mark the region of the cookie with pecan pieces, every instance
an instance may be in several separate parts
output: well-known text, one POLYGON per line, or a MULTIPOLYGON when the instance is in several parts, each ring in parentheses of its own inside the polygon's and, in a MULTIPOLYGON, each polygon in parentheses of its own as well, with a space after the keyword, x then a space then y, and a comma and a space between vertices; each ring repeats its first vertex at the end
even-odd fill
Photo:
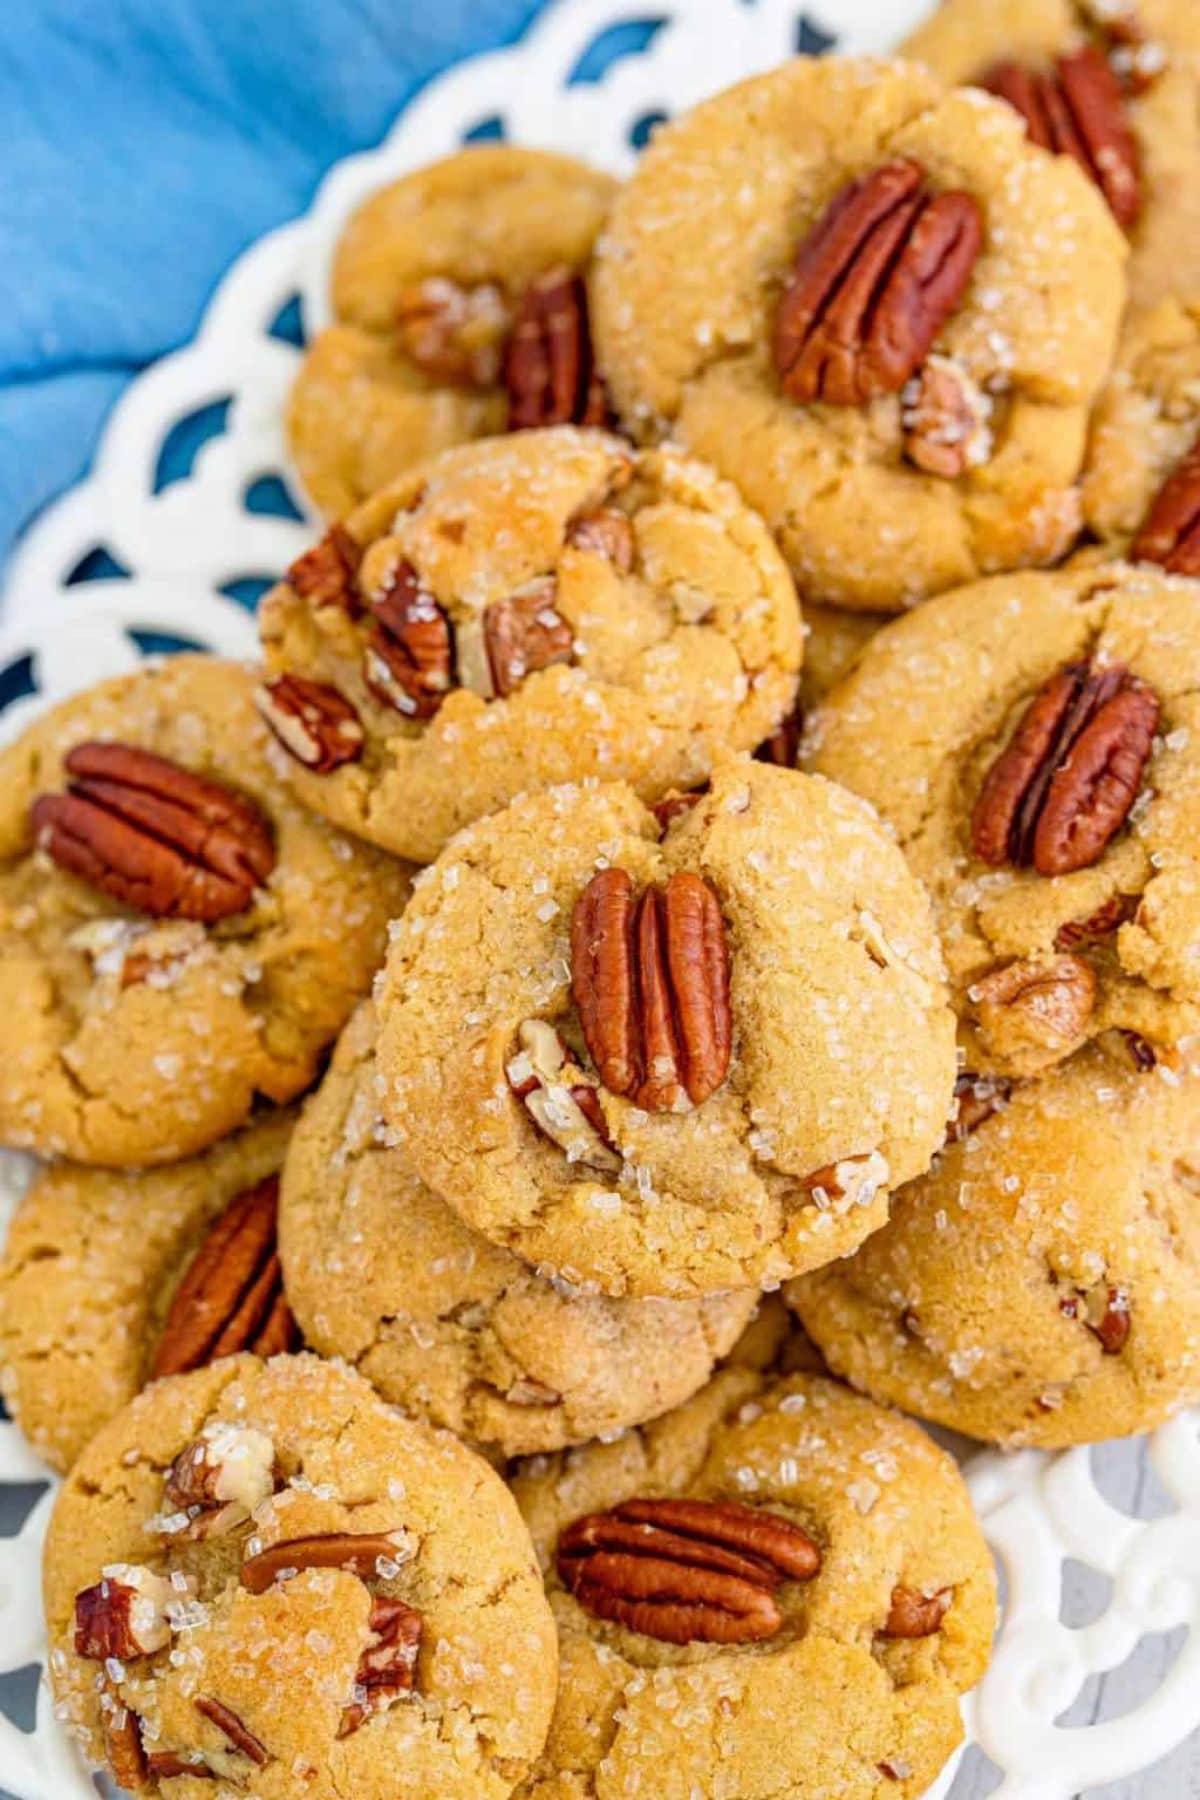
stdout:
POLYGON ((414 860, 431 861, 454 831, 527 791, 596 774, 628 780, 649 802, 706 780, 718 748, 754 748, 792 709, 802 648, 799 613, 790 576, 762 523, 712 471, 669 450, 635 453, 609 435, 567 428, 492 439, 448 452, 376 494, 299 561, 263 602, 259 624, 271 675, 259 692, 260 708, 279 741, 276 764, 304 801, 333 822, 414 860))
POLYGON ((735 482, 776 533, 803 596, 820 604, 892 612, 985 572, 1053 561, 1079 531, 1078 477, 1089 410, 1111 362, 1124 298, 1125 240, 1096 189, 1071 161, 1049 159, 1029 145, 1013 110, 975 91, 948 93, 918 65, 832 58, 799 60, 731 89, 659 131, 614 206, 592 278, 597 345, 623 424, 640 439, 667 429, 735 482))
POLYGON ((931 18, 907 40, 902 53, 924 63, 946 83, 979 85, 1003 98, 1020 113, 1032 143, 1075 162, 1099 190, 1130 242, 1129 289, 1134 307, 1150 305, 1184 285, 1200 288, 1200 16, 1192 0, 943 0, 931 18))
POLYGON ((44 1585, 56 1713, 93 1765, 106 1768, 129 1793, 163 1797, 190 1790, 282 1800, 336 1793, 368 1800, 504 1800, 526 1773, 543 1745, 557 1684, 555 1633, 527 1532, 508 1491, 486 1463, 451 1436, 403 1418, 351 1370, 301 1356, 235 1360, 156 1384, 108 1424, 85 1451, 57 1498, 46 1543, 44 1585))
POLYGON ((1109 1028, 1135 1033, 1165 1054, 1200 1028, 1200 618, 1194 586, 1149 567, 1113 565, 998 577, 945 596, 876 634, 846 679, 811 716, 804 765, 837 780, 876 805, 932 895, 960 1019, 967 1068, 1021 1077, 1054 1064, 1109 1028))
POLYGON ((886 1800, 923 1794, 962 1737, 958 1699, 985 1671, 997 1613, 992 1565, 958 1469, 916 1425, 811 1374, 769 1379, 746 1370, 728 1370, 679 1411, 619 1441, 517 1466, 512 1485, 535 1542, 559 1632, 562 1672, 558 1704, 545 1752, 519 1800, 563 1800, 571 1793, 634 1793, 639 1777, 652 1768, 655 1800, 730 1793, 749 1800, 886 1800))
POLYGON ((403 1146, 394 1143, 380 1116, 375 1019, 369 1006, 345 1030, 322 1086, 309 1101, 288 1155, 281 1191, 280 1240, 289 1293, 311 1347, 354 1364, 388 1401, 507 1457, 555 1448, 618 1431, 668 1410, 694 1394, 733 1345, 755 1309, 758 1295, 745 1291, 693 1300, 613 1300, 558 1285, 473 1231, 414 1174, 403 1146))
POLYGON ((265 1356, 295 1347, 299 1336, 283 1291, 276 1245, 277 1180, 296 1115, 288 1109, 264 1111, 239 1131, 200 1155, 164 1169, 112 1172, 59 1161, 39 1174, 15 1211, 0 1264, 0 1391, 27 1438, 54 1468, 67 1469, 97 1430, 152 1379, 246 1349, 265 1356))
POLYGON ((585 277, 595 240, 617 184, 573 158, 510 145, 469 146, 372 194, 351 216, 335 252, 330 297, 333 321, 314 338, 301 363, 288 408, 288 438, 303 485, 321 513, 337 518, 415 463, 449 446, 495 432, 566 422, 604 424, 609 406, 592 351, 585 277))
POLYGON ((1114 1036, 1111 1043, 1090 1047, 1065 1065, 989 1099, 972 1129, 954 1133, 933 1170, 894 1196, 890 1222, 850 1259, 790 1283, 785 1294, 835 1371, 872 1395, 964 1433, 1008 1446, 1059 1447, 1145 1431, 1200 1395, 1200 1061, 1152 1070, 1138 1069, 1136 1048, 1114 1036))
POLYGON ((195 1153, 247 1120, 259 1096, 285 1103, 311 1082, 322 1051, 368 988, 391 920, 408 898, 409 873, 403 865, 347 838, 303 809, 272 769, 269 733, 254 709, 255 674, 244 665, 188 654, 101 684, 54 706, 0 756, 0 1142, 109 1168, 159 1163, 195 1153))
POLYGON ((623 785, 564 787, 524 799, 459 836, 422 880, 394 938, 378 996, 383 1109, 421 1176, 477 1231, 570 1282, 617 1295, 684 1297, 771 1283, 845 1253, 886 1218, 888 1189, 924 1168, 943 1136, 954 1076, 953 1031, 927 899, 867 809, 834 785, 743 757, 723 759, 707 792, 661 819, 623 785))

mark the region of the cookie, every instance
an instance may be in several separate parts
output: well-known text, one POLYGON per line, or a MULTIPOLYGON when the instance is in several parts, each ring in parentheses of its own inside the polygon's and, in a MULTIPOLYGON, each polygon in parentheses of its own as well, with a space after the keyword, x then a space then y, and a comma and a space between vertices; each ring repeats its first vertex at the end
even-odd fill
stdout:
POLYGON ((1074 164, 1036 152, 1010 108, 973 90, 948 93, 916 64, 804 58, 730 89, 659 132, 616 202, 597 257, 593 288, 597 349, 624 424, 639 437, 667 430, 733 480, 776 533, 805 601, 890 613, 982 574, 1057 559, 1079 531, 1078 482, 1089 410, 1111 364, 1124 297, 1125 241, 1098 192, 1074 164))
POLYGON ((455 831, 525 791, 589 775, 628 780, 647 801, 706 780, 718 748, 754 748, 792 708, 802 635, 793 584, 767 532, 726 483, 670 450, 633 453, 611 436, 567 428, 490 440, 453 451, 385 488, 297 564, 261 607, 262 637, 272 676, 261 696, 263 711, 281 741, 278 763, 304 802, 335 823, 405 856, 430 861, 455 831))
POLYGON ((1059 1447, 1145 1431, 1200 1395, 1200 1065, 1167 1081, 1093 1045, 1062 1067, 1014 1087, 1009 1095, 974 1082, 965 1093, 969 1111, 933 1170, 895 1196, 889 1223, 850 1259, 789 1284, 786 1294, 835 1371, 869 1393, 964 1433, 1008 1446, 1059 1447))
POLYGON ((296 1329, 283 1295, 275 1246, 277 1181, 295 1114, 284 1110, 266 1112, 208 1151, 165 1169, 114 1172, 59 1162, 40 1173, 13 1216, 0 1269, 0 1385, 6 1405, 40 1455, 56 1469, 67 1469, 103 1424, 131 1400, 150 1379, 191 1368, 238 1349, 268 1354, 296 1346, 296 1329))
POLYGON ((282 1186, 280 1238, 289 1295, 312 1348, 352 1363, 389 1402, 508 1457, 614 1434, 690 1399, 733 1345, 757 1305, 752 1291, 692 1301, 618 1301, 571 1292, 468 1229, 414 1174, 402 1146, 389 1147, 379 1109, 375 1017, 368 1006, 347 1026, 319 1091, 310 1099, 290 1150, 282 1186))
POLYGON ((933 899, 961 1023, 966 1069, 1022 1077, 1049 1066, 1110 1029, 1138 1034, 1150 1055, 1200 1030, 1200 588, 1155 569, 1111 566, 998 577, 941 598, 876 635, 843 683, 811 718, 805 765, 847 785, 877 807, 933 899))
POLYGON ((985 1671, 995 1620, 993 1568, 958 1470, 918 1427, 828 1381, 801 1374, 773 1382, 736 1369, 722 1374, 686 1407, 635 1434, 521 1467, 512 1484, 537 1548, 559 1633, 563 1677, 547 1747, 520 1800, 559 1800, 646 1792, 661 1800, 727 1795, 745 1800, 913 1800, 925 1791, 962 1737, 958 1699, 985 1671))
POLYGON ((945 0, 905 44, 902 53, 922 62, 948 84, 977 83, 1009 101, 1026 121, 1031 140, 1043 148, 1073 158, 1098 187, 1131 243, 1128 276, 1131 300, 1138 307, 1153 304, 1185 284, 1200 290, 1200 17, 1189 0, 993 0, 945 0))
POLYGON ((452 445, 528 423, 604 422, 606 405, 592 362, 584 271, 617 184, 572 158, 508 145, 472 146, 406 176, 369 197, 353 215, 338 245, 332 273, 333 323, 307 349, 289 401, 287 431, 293 457, 305 490, 324 515, 338 518, 411 466, 452 445))
POLYGON ((817 705, 848 673, 862 649, 887 621, 890 615, 806 604, 804 608, 805 642, 799 694, 802 713, 817 705))
POLYGON ((419 883, 394 939, 378 994, 383 1108, 421 1176, 478 1232, 571 1283, 616 1295, 685 1297, 778 1281, 846 1252, 886 1218, 888 1188, 924 1169, 942 1139, 954 1078, 953 1029, 926 897, 864 806, 831 784, 748 759, 726 758, 710 786, 664 823, 621 784, 564 788, 524 799, 461 835, 419 883))
POLYGON ((156 1384, 106 1426, 84 1453, 56 1501, 47 1539, 44 1580, 56 1712, 94 1766, 108 1766, 121 1787, 160 1797, 192 1791, 291 1800, 336 1793, 364 1800, 504 1800, 543 1745, 556 1689, 555 1633, 530 1543, 511 1497, 491 1468, 450 1435, 401 1418, 351 1371, 304 1356, 261 1362, 245 1357, 156 1384))
POLYGON ((0 1016, 8 1020, 0 1056, 0 1142, 91 1164, 125 1166, 174 1160, 202 1149, 246 1121, 258 1095, 283 1103, 312 1082, 320 1055, 371 982, 389 922, 404 906, 410 879, 402 865, 349 841, 300 807, 270 767, 268 733, 253 709, 255 675, 248 667, 201 656, 179 656, 101 684, 52 708, 0 756, 0 1016))

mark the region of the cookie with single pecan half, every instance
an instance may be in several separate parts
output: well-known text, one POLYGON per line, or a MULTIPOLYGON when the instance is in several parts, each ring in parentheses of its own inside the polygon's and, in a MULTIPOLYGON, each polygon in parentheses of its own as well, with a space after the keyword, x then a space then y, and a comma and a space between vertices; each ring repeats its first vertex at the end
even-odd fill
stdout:
POLYGON ((159 1163, 195 1153, 245 1122, 259 1097, 285 1103, 311 1082, 321 1054, 368 987, 391 920, 408 898, 409 873, 403 865, 347 838, 302 808, 272 768, 269 733, 254 708, 255 674, 244 665, 188 654, 87 689, 44 714, 0 758, 0 1142, 107 1168, 159 1163))
POLYGON ((263 601, 259 624, 270 673, 259 694, 260 709, 278 740, 277 766, 306 803, 338 825, 414 860, 431 861, 454 831, 527 791, 596 774, 629 781, 648 802, 706 781, 719 748, 753 749, 792 710, 802 649, 800 617, 791 577, 760 520, 708 469, 669 450, 636 453, 608 434, 565 427, 494 438, 448 452, 395 481, 325 536, 263 601))
POLYGON ((932 1171, 894 1196, 889 1223, 851 1258, 788 1284, 786 1295, 835 1372, 872 1395, 964 1433, 1008 1446, 1060 1447, 1149 1430, 1200 1393, 1200 1059, 1143 1069, 1141 1047, 1114 1035, 1058 1068, 1016 1086, 969 1130, 953 1137, 932 1171))
POLYGON ((1130 242, 1129 290, 1135 309, 1150 305, 1183 287, 1200 287, 1200 19, 1192 0, 942 0, 937 10, 905 43, 902 53, 922 62, 947 84, 981 86, 1005 99, 1022 116, 1030 141, 1076 163, 1102 195, 1130 242))
POLYGON ((288 409, 288 435, 300 478, 313 503, 329 518, 342 515, 412 465, 452 445, 495 432, 564 422, 604 424, 609 407, 592 349, 585 278, 595 239, 617 186, 612 179, 569 157, 508 145, 469 146, 374 193, 357 208, 338 242, 331 277, 332 322, 309 345, 295 382, 288 409))
POLYGON ((953 1031, 927 899, 866 807, 832 784, 745 757, 721 761, 708 791, 664 823, 621 784, 564 787, 523 799, 459 836, 420 882, 394 938, 378 996, 383 1110, 419 1173, 476 1231, 571 1283, 622 1296, 691 1296, 767 1284, 845 1253, 886 1218, 888 1189, 924 1169, 943 1136, 954 1076, 953 1031))
POLYGON ((1200 1029, 1200 709, 1200 613, 1195 586, 1151 567, 1116 564, 997 577, 942 597, 874 636, 845 680, 810 717, 802 764, 839 781, 877 806, 934 901, 969 1070, 1022 1077, 1058 1062, 1107 1029, 1124 1029, 1166 1052, 1200 1029))
POLYGON ((414 1174, 403 1145, 386 1129, 380 1112, 374 1012, 366 1007, 345 1030, 321 1087, 308 1103, 290 1149, 281 1188, 280 1244, 290 1297, 312 1348, 351 1363, 392 1403, 504 1456, 552 1450, 625 1429, 682 1403, 708 1379, 717 1361, 731 1351, 756 1308, 757 1293, 744 1291, 692 1300, 615 1300, 564 1288, 472 1230, 414 1174))
POLYGON ((772 1378, 735 1368, 724 1372, 684 1408, 616 1442, 516 1466, 512 1487, 533 1536, 558 1628, 562 1666, 558 1704, 545 1751, 519 1800, 556 1800, 570 1792, 633 1793, 640 1773, 653 1768, 655 1800, 724 1793, 787 1800, 886 1800, 924 1793, 962 1736, 958 1699, 985 1670, 997 1613, 991 1560, 955 1463, 915 1425, 827 1380, 804 1374, 772 1378))
POLYGON ((413 1800, 505 1800, 530 1767, 545 1739, 556 1687, 555 1632, 530 1541, 510 1494, 485 1462, 448 1434, 402 1417, 352 1371, 303 1354, 263 1363, 247 1356, 155 1384, 103 1428, 82 1455, 58 1496, 47 1536, 44 1589, 57 1715, 94 1766, 106 1767, 125 1791, 158 1797, 191 1790, 294 1800, 319 1792, 413 1800))
POLYGON ((1056 560, 1079 532, 1078 478, 1089 410, 1111 362, 1124 298, 1125 241, 1098 192, 1071 161, 1049 159, 1029 145, 1013 111, 975 91, 950 93, 917 64, 804 58, 731 89, 659 131, 615 205, 598 253, 592 288, 597 345, 622 422, 639 440, 667 430, 736 483, 773 529, 806 600, 891 613, 983 573, 1056 560))

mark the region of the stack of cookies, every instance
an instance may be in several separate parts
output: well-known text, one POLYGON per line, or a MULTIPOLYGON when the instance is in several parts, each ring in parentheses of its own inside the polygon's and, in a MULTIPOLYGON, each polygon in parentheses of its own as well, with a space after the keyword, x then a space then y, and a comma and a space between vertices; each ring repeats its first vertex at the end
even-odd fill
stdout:
POLYGON ((1200 194, 1200 24, 1192 0, 947 0, 902 63, 802 59, 717 97, 659 133, 625 188, 567 159, 500 146, 467 150, 372 197, 348 224, 333 269, 334 324, 307 349, 288 415, 297 470, 328 528, 261 604, 262 668, 178 656, 59 705, 1 757, 0 989, 11 1024, 0 1076, 0 1139, 47 1159, 12 1223, 0 1278, 0 1376, 10 1409, 63 1482, 46 1547, 45 1595, 58 1716, 125 1790, 175 1800, 916 1800, 960 1741, 959 1699, 983 1674, 996 1620, 993 1568, 955 1462, 895 1407, 993 1444, 1063 1446, 1148 1428, 1200 1393, 1200 279, 1187 222, 1200 194))

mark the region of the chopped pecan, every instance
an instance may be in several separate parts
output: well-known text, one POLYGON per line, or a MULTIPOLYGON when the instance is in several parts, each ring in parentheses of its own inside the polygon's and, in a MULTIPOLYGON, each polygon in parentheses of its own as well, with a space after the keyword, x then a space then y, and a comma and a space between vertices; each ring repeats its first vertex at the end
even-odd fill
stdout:
POLYGON ((566 542, 575 548, 604 556, 622 575, 632 572, 636 558, 636 541, 632 522, 628 514, 616 507, 606 505, 578 515, 569 523, 566 542))
POLYGON ((256 805, 245 796, 139 747, 111 742, 89 742, 74 747, 64 759, 70 781, 67 793, 39 796, 31 810, 31 825, 38 844, 62 867, 102 893, 151 916, 193 919, 207 925, 245 910, 276 864, 271 826, 256 805))
POLYGON ((799 1185, 810 1194, 819 1210, 846 1212, 854 1205, 870 1206, 881 1188, 887 1186, 890 1176, 888 1164, 880 1152, 874 1151, 863 1155, 847 1157, 820 1167, 803 1178, 799 1185))
POLYGON ((1044 684, 1024 713, 1009 744, 991 766, 972 814, 971 835, 973 851, 989 865, 1033 866, 1043 876, 1063 875, 1094 864, 1127 818, 1140 789, 1160 716, 1160 704, 1154 692, 1120 664, 1068 663, 1044 684))
POLYGON ((968 997, 975 1003, 980 1026, 986 1038, 995 1036, 1019 1046, 1023 1062, 1035 1058, 1039 1064, 1066 1054, 1082 1041, 1095 1006, 1097 979, 1092 967, 1078 956, 1064 952, 1041 962, 1033 959, 1015 961, 992 971, 971 986, 968 997))
POLYGON ((211 1422, 176 1458, 165 1476, 164 1493, 168 1504, 195 1514, 190 1535, 208 1537, 233 1529, 247 1520, 258 1506, 276 1491, 276 1453, 271 1438, 257 1429, 223 1421, 211 1422))
POLYGON ((454 649, 449 619, 432 594, 422 587, 414 566, 403 560, 396 565, 387 589, 372 602, 372 622, 364 663, 364 678, 371 691, 386 704, 412 719, 428 719, 436 713, 453 683, 454 649))
POLYGON ((504 381, 509 397, 509 430, 520 430, 572 423, 588 426, 605 424, 608 416, 608 405, 603 384, 595 369, 586 286, 582 276, 561 268, 549 271, 532 284, 521 300, 505 356, 504 381))
POLYGON ((287 582, 301 598, 309 601, 314 609, 327 606, 336 607, 352 618, 362 612, 362 602, 356 587, 355 578, 361 559, 361 547, 344 526, 335 523, 320 541, 291 565, 286 574, 287 582))
POLYGON ((249 1558, 242 1564, 240 1578, 242 1586, 255 1595, 266 1592, 277 1579, 287 1578, 307 1569, 328 1568, 345 1570, 365 1582, 383 1577, 382 1571, 397 1564, 400 1553, 394 1537, 383 1533, 356 1534, 332 1533, 277 1542, 249 1558))
POLYGON ((1139 904, 1138 896, 1117 894, 1084 919, 1065 922, 1056 932, 1055 947, 1061 950, 1071 950, 1085 944, 1103 941, 1122 925, 1135 917, 1139 904))
POLYGON ((176 1596, 169 1581, 140 1565, 115 1564, 104 1570, 101 1581, 77 1594, 75 1602, 75 1654, 98 1662, 124 1662, 154 1653, 168 1645, 171 1634, 167 1608, 176 1596))
POLYGON ((271 732, 294 759, 317 774, 327 774, 346 763, 357 761, 363 753, 364 733, 354 706, 333 686, 287 672, 263 683, 255 690, 255 705, 271 732))
POLYGON ((502 290, 492 282, 465 287, 445 277, 430 277, 403 291, 397 309, 397 329, 401 351, 434 381, 455 386, 488 388, 498 381, 502 366, 504 341, 510 324, 510 307, 502 290))
POLYGON ((606 1512, 577 1518, 560 1536, 557 1559, 560 1578, 579 1603, 598 1616, 665 1642, 742 1643, 770 1638, 779 1630, 783 1617, 774 1596, 783 1580, 808 1581, 819 1571, 820 1553, 805 1531, 783 1516, 734 1503, 681 1499, 631 1499, 606 1512))
POLYGON ((988 461, 993 444, 989 423, 991 401, 955 359, 932 354, 903 392, 902 419, 905 455, 923 472, 951 480, 988 461))
POLYGON ((565 1152, 569 1162, 578 1162, 611 1174, 620 1170, 621 1158, 612 1146, 596 1090, 576 1063, 558 1032, 543 1020, 526 1020, 519 1031, 520 1052, 508 1063, 506 1073, 510 1086, 526 1108, 538 1129, 565 1152))
POLYGON ((197 1753, 187 1755, 171 1751, 160 1751, 149 1754, 146 1758, 147 1772, 156 1782, 185 1776, 194 1780, 217 1780, 216 1774, 197 1753))
POLYGON ((698 1106, 722 1084, 728 1071, 732 1036, 728 950, 724 923, 715 894, 703 879, 686 871, 673 874, 663 888, 650 885, 636 901, 631 876, 614 867, 594 876, 574 905, 571 930, 572 986, 587 1046, 605 1086, 650 1111, 681 1110, 685 1097, 698 1106))
POLYGON ((1131 1330, 1131 1308, 1127 1290, 1123 1286, 1103 1284, 1088 1289, 1078 1288, 1059 1300, 1059 1310, 1067 1319, 1080 1320, 1097 1339, 1104 1355, 1118 1355, 1125 1347, 1131 1330))
POLYGON ((662 832, 665 832, 675 819, 687 815, 703 800, 705 790, 693 791, 669 794, 653 806, 651 810, 659 825, 662 832))
POLYGON ((1152 1044, 1139 1033, 1127 1030, 1122 1033, 1125 1043, 1135 1067, 1142 1073, 1149 1072, 1157 1066, 1158 1058, 1156 1051, 1152 1044))
POLYGON ((795 768, 803 726, 803 711, 798 702, 793 711, 784 718, 774 732, 760 744, 754 752, 754 759, 773 765, 788 768, 795 768))
POLYGON ((373 1642, 361 1654, 355 1677, 353 1699, 343 1712, 338 1735, 342 1738, 350 1735, 375 1713, 383 1710, 397 1698, 413 1690, 423 1627, 422 1616, 400 1600, 383 1597, 374 1597, 369 1622, 373 1642))
POLYGON ((925 361, 939 333, 964 294, 983 240, 982 214, 972 195, 957 190, 931 194, 919 163, 896 158, 851 183, 836 196, 801 247, 775 319, 773 357, 785 394, 799 402, 851 406, 902 390, 925 361))
POLYGON ((1137 221, 1142 204, 1140 161, 1119 81, 1105 56, 1090 44, 1057 58, 1051 71, 1042 72, 1012 61, 998 64, 984 74, 979 84, 1011 105, 1024 119, 1030 141, 1053 153, 1070 156, 1102 193, 1117 223, 1128 232, 1137 221))
POLYGON ((109 1678, 105 1676, 100 1697, 101 1723, 106 1757, 110 1770, 118 1785, 126 1793, 138 1793, 146 1788, 151 1777, 159 1778, 145 1753, 138 1716, 125 1703, 109 1678))
POLYGON ((1132 560, 1158 564, 1169 573, 1194 578, 1200 577, 1200 443, 1200 438, 1163 485, 1131 548, 1132 560))
POLYGON ((932 1635, 938 1630, 953 1598, 953 1588, 943 1588, 930 1595, 898 1583, 891 1595, 888 1616, 881 1635, 892 1638, 915 1639, 932 1635))
POLYGON ((171 1303, 151 1368, 152 1379, 188 1371, 245 1350, 266 1357, 297 1347, 298 1334, 284 1294, 276 1240, 278 1178, 272 1176, 236 1199, 216 1223, 190 1264, 171 1303))
POLYGON ((483 638, 492 690, 499 697, 508 697, 527 675, 557 664, 570 663, 574 653, 574 636, 571 627, 555 606, 558 585, 552 576, 485 608, 483 616, 483 638))
POLYGON ((235 1712, 217 1699, 202 1695, 195 1702, 196 1710, 216 1727, 234 1748, 256 1766, 263 1767, 270 1760, 265 1746, 245 1725, 235 1712))
POLYGON ((955 1111, 947 1136, 949 1142, 961 1142, 1005 1105, 1011 1092, 1012 1082, 1003 1077, 981 1076, 964 1072, 957 1077, 954 1091, 955 1111))

